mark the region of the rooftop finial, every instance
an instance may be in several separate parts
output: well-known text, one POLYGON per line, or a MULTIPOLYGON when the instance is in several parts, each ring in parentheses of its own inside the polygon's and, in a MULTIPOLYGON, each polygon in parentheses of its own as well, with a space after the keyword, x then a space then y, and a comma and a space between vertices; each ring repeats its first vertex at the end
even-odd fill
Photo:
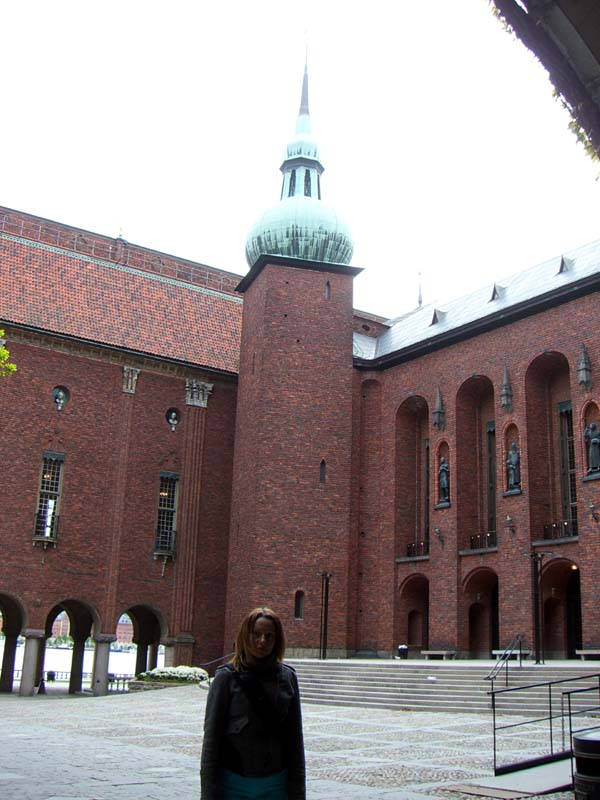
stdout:
POLYGON ((422 282, 421 277, 422 279, 422 274, 419 270, 418 277, 418 307, 421 308, 422 306, 422 282))

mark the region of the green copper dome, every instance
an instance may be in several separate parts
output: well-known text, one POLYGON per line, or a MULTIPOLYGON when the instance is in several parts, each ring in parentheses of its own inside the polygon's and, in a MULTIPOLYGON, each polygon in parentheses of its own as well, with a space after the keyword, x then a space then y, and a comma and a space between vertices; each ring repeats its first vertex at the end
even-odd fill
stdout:
POLYGON ((320 180, 323 169, 319 159, 317 144, 311 135, 308 102, 308 75, 305 67, 300 108, 294 136, 287 146, 285 159, 281 167, 283 178, 281 198, 279 203, 262 214, 250 230, 246 242, 246 258, 251 268, 261 255, 278 255, 325 262, 349 264, 353 253, 353 243, 348 229, 345 223, 334 210, 322 203, 320 180))

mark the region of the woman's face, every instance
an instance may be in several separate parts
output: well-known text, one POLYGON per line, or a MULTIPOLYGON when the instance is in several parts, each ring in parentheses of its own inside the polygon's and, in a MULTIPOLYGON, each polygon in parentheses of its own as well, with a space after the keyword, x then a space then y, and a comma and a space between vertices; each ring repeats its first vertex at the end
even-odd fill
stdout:
POLYGON ((275 645, 276 635, 275 625, 272 620, 265 617, 260 617, 255 621, 250 643, 250 654, 253 658, 260 659, 264 659, 271 655, 275 645))

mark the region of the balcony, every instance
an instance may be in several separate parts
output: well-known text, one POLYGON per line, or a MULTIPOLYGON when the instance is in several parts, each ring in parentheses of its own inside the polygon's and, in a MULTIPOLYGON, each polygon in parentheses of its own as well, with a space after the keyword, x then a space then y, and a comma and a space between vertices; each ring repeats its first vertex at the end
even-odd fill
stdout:
POLYGON ((429 556, 429 540, 424 540, 422 541, 414 542, 407 545, 407 558, 413 558, 421 556, 429 556))
POLYGON ((470 538, 469 550, 480 550, 496 548, 497 546, 497 535, 496 531, 487 531, 489 532, 472 535, 470 538))
POLYGON ((159 527, 156 531, 156 535, 154 553, 155 558, 175 558, 176 530, 169 528, 159 527))
POLYGON ((567 538, 573 538, 578 536, 577 519, 571 520, 564 520, 547 524, 543 526, 543 540, 553 540, 567 538))
POLYGON ((47 510, 38 512, 34 516, 33 543, 41 543, 46 547, 50 545, 54 546, 58 537, 59 515, 46 509, 47 510))

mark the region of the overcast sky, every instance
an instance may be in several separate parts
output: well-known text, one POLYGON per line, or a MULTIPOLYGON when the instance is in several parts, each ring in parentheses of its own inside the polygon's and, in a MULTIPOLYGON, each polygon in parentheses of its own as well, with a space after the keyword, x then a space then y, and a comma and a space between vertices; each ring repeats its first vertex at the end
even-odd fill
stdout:
POLYGON ((425 303, 457 296, 600 237, 600 185, 595 167, 567 129, 568 117, 554 99, 545 72, 523 46, 503 31, 484 0, 414 2, 407 0, 329 0, 232 2, 125 0, 21 0, 3 3, 0 50, 4 111, 1 129, 0 204, 111 236, 121 233, 128 241, 240 273, 245 273, 244 238, 255 219, 279 198, 282 151, 295 126, 308 35, 311 116, 324 167, 323 198, 345 216, 355 241, 354 265, 366 268, 355 284, 355 307, 392 317, 416 305, 420 271, 425 303))

